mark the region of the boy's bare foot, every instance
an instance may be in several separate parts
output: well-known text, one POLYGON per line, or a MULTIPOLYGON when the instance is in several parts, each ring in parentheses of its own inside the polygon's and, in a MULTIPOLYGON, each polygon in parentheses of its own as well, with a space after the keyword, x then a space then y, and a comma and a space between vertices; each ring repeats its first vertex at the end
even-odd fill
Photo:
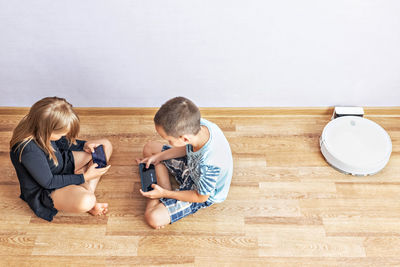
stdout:
POLYGON ((89 211, 87 212, 94 216, 103 215, 105 215, 108 211, 108 203, 96 203, 94 207, 89 211))

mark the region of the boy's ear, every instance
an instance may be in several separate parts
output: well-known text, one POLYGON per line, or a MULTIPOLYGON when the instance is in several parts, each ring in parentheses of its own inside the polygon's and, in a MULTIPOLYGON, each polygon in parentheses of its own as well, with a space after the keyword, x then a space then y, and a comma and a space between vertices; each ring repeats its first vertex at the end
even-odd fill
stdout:
POLYGON ((190 141, 189 137, 187 135, 183 135, 178 138, 182 139, 180 140, 186 143, 189 143, 190 141))

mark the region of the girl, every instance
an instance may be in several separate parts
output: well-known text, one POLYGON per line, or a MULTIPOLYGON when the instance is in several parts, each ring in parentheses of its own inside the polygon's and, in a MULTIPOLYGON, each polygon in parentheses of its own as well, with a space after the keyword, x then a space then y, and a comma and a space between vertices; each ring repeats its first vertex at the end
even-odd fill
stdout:
POLYGON ((37 216, 46 220, 51 221, 58 211, 72 212, 77 213, 88 212, 93 215, 107 214, 108 203, 97 203, 94 192, 101 176, 107 172, 111 165, 104 168, 96 168, 97 164, 93 164, 91 160, 91 152, 98 146, 102 144, 108 161, 112 153, 112 144, 106 139, 88 141, 76 140, 80 128, 79 119, 72 107, 65 99, 56 97, 46 97, 35 103, 31 108, 28 114, 22 119, 14 130, 10 144, 10 156, 19 180, 21 193, 20 197, 27 203, 37 216))

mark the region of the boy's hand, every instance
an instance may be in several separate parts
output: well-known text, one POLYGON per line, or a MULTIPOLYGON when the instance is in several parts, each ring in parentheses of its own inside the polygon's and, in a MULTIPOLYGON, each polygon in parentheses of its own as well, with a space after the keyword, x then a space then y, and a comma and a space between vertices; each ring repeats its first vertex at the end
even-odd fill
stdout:
POLYGON ((101 145, 101 144, 89 141, 87 141, 86 143, 85 141, 84 147, 85 148, 83 148, 85 152, 89 153, 93 153, 95 148, 101 145))
POLYGON ((151 186, 153 189, 152 191, 144 192, 140 189, 140 192, 142 195, 151 199, 157 199, 161 198, 165 196, 165 189, 160 186, 156 184, 152 184, 151 186))
POLYGON ((138 164, 141 163, 146 163, 146 168, 149 168, 150 164, 152 164, 157 165, 160 161, 160 159, 159 154, 154 154, 156 155, 153 155, 149 157, 147 157, 143 159, 136 159, 136 161, 138 164))

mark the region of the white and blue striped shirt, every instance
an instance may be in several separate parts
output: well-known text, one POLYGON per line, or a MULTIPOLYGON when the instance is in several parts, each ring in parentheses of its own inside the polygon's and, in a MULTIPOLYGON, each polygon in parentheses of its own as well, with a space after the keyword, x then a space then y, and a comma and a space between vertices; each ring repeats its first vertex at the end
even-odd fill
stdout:
POLYGON ((200 195, 210 195, 208 200, 214 203, 218 203, 224 201, 228 194, 232 177, 233 169, 233 162, 231 150, 228 142, 221 129, 215 124, 204 119, 201 119, 201 124, 208 128, 210 135, 209 139, 205 145, 199 150, 194 153, 192 145, 186 145, 187 161, 191 177, 200 195))

